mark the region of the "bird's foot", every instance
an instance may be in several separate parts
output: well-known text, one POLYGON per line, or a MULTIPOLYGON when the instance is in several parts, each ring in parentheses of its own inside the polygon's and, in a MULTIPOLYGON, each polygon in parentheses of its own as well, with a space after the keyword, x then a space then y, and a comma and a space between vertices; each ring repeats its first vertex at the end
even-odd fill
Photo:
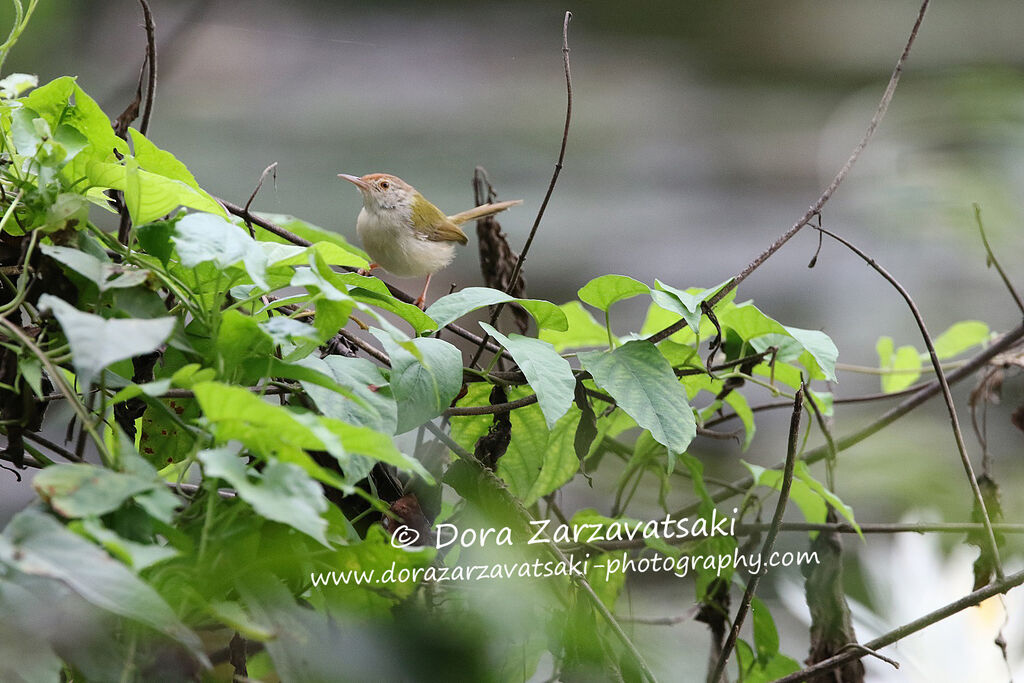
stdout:
POLYGON ((372 270, 380 267, 378 263, 372 262, 365 268, 361 268, 357 270, 357 274, 363 276, 369 276, 372 270))

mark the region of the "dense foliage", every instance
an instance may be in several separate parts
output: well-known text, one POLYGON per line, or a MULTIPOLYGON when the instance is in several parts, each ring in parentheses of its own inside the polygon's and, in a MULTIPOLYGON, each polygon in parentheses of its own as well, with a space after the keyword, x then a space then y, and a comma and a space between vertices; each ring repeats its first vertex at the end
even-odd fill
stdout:
MULTIPOLYGON (((782 487, 809 523, 844 520, 856 527, 853 514, 808 465, 835 457, 834 444, 795 464, 791 476, 751 464, 741 503, 715 508, 731 491, 711 496, 694 447, 724 415, 740 419, 744 449, 756 431, 747 391, 767 389, 828 424, 838 351, 826 333, 784 325, 749 301, 738 303, 729 281, 708 288, 606 275, 584 283, 570 303, 518 298, 487 287, 469 287, 441 297, 422 311, 379 279, 358 274, 367 258, 340 236, 291 217, 232 212, 200 186, 184 164, 133 127, 118 129, 73 77, 38 85, 32 76, 12 73, 0 82, 0 384, 7 462, 41 469, 31 482, 40 500, 14 517, 0 537, 0 667, 4 680, 163 680, 278 676, 283 680, 525 680, 542 665, 565 676, 640 678, 649 675, 643 654, 612 616, 627 573, 608 575, 596 567, 638 556, 694 559, 682 605, 698 602, 707 623, 728 627, 730 586, 742 588, 750 573, 696 560, 758 551, 758 536, 745 541, 732 534, 670 539, 659 533, 617 546, 609 531, 647 523, 626 514, 638 486, 657 486, 663 511, 676 519, 762 518, 761 503, 782 487), (505 302, 530 314, 536 335, 452 326, 477 310, 505 302), (561 512, 552 495, 599 475, 615 483, 608 509, 561 512), (633 297, 650 302, 643 328, 625 332, 613 324, 614 304, 633 297), (441 543, 443 529, 506 529, 509 541, 441 543), (394 541, 403 523, 422 536, 405 547, 394 541), (602 543, 564 532, 573 528, 605 531, 602 543), (587 556, 584 572, 558 571, 555 567, 587 556), (483 368, 466 364, 480 344, 486 347, 483 368), (686 321, 663 340, 657 332, 686 321)), ((801 668, 781 651, 770 613, 754 599, 752 642, 739 641, 736 655, 745 681, 769 680, 801 668)), ((903 391, 917 380, 926 354, 883 338, 878 346, 885 392, 903 391)), ((952 327, 936 344, 941 360, 990 342, 989 327, 972 321, 952 327)))

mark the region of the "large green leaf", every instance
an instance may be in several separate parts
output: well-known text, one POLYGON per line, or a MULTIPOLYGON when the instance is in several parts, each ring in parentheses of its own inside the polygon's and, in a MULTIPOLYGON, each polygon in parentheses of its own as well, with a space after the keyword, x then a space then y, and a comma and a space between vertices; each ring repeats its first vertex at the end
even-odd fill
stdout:
POLYGON ((343 469, 349 465, 344 456, 355 453, 416 473, 430 482, 431 477, 419 463, 398 451, 388 436, 367 428, 348 424, 336 419, 303 413, 270 403, 243 388, 215 382, 201 382, 194 385, 193 389, 207 421, 214 426, 216 435, 221 442, 237 440, 255 453, 269 457, 276 457, 300 466, 312 476, 340 488, 348 485, 345 481, 324 471, 313 463, 306 452, 310 450, 327 450, 336 458, 343 469))
POLYGON ((462 354, 457 348, 437 338, 419 338, 401 345, 381 330, 373 330, 374 334, 383 343, 391 361, 390 385, 397 404, 397 424, 396 433, 404 433, 440 415, 451 403, 458 394, 462 386, 462 354), (419 358, 403 346, 412 344, 419 358))
POLYGON ((564 312, 556 305, 548 301, 529 299, 518 299, 498 290, 485 287, 469 287, 440 298, 426 310, 426 314, 434 320, 438 327, 443 327, 472 311, 487 306, 505 302, 516 302, 533 316, 539 329, 567 330, 567 322, 564 312))
POLYGON ((176 224, 173 238, 182 265, 190 268, 206 262, 212 263, 219 269, 225 269, 240 262, 244 263, 246 271, 255 284, 265 289, 269 288, 265 280, 266 268, 266 255, 260 247, 243 229, 224 218, 210 213, 194 213, 184 217, 176 224))
POLYGON ((174 330, 175 318, 137 319, 105 319, 99 316, 80 311, 63 300, 45 293, 39 300, 40 309, 50 309, 60 324, 71 347, 73 364, 81 384, 85 387, 90 386, 93 380, 104 368, 112 363, 156 350, 174 330))
POLYGON ((650 289, 647 285, 627 276, 611 274, 595 278, 582 287, 578 292, 579 299, 605 312, 618 301, 649 293, 650 289))
POLYGON ((784 326, 761 311, 749 301, 738 305, 729 304, 716 309, 716 314, 722 327, 733 330, 742 339, 748 342, 753 349, 760 352, 772 346, 779 347, 776 361, 799 361, 807 370, 811 379, 819 378, 837 382, 834 366, 839 353, 832 341, 824 332, 784 326))
POLYGON ((89 142, 88 158, 101 159, 113 158, 113 150, 118 149, 123 155, 128 152, 126 143, 117 137, 111 125, 110 120, 95 101, 77 85, 73 77, 64 76, 56 79, 34 90, 26 97, 21 100, 25 106, 35 111, 47 121, 53 129, 62 124, 69 125, 85 136, 89 142))
POLYGON ((321 515, 327 510, 327 503, 320 485, 312 479, 298 466, 273 460, 260 472, 247 468, 237 452, 229 448, 202 450, 198 455, 206 476, 219 478, 229 483, 241 498, 263 517, 292 527, 329 547, 325 534, 327 522, 321 515))
MULTIPOLYGON (((498 473, 508 484, 511 492, 528 507, 544 496, 558 489, 571 479, 579 469, 579 461, 573 445, 574 436, 580 417, 580 410, 574 407, 549 430, 539 404, 511 411, 510 415, 512 438, 506 452, 498 461, 498 473)), ((521 389, 510 395, 510 399, 521 396, 527 390, 521 389)))
POLYGON ((486 323, 480 323, 481 327, 510 353, 536 394, 547 425, 550 429, 572 406, 576 381, 568 361, 561 357, 549 343, 540 340, 516 334, 504 335, 486 323))
POLYGON ((93 188, 121 190, 126 193, 126 202, 136 225, 142 225, 162 217, 181 205, 200 211, 226 216, 222 207, 204 192, 193 188, 181 181, 172 179, 138 168, 138 163, 131 157, 127 157, 121 162, 90 160, 82 164, 79 156, 71 166, 81 166, 80 175, 86 178, 93 188))
POLYGON ((134 157, 142 169, 181 182, 194 189, 201 191, 200 187, 187 167, 170 152, 159 148, 139 131, 133 128, 129 128, 129 135, 133 144, 134 157))
POLYGON ((8 525, 0 538, 0 562, 22 573, 60 582, 94 605, 113 613, 145 624, 175 639, 201 660, 205 660, 198 637, 183 624, 159 594, 135 575, 126 567, 80 536, 68 530, 51 517, 35 509, 30 508, 17 514, 8 525))
POLYGON ((303 389, 323 414, 356 425, 364 426, 388 434, 393 434, 397 426, 397 410, 388 381, 378 366, 366 359, 332 355, 321 359, 312 357, 301 360, 299 364, 327 375, 362 399, 363 403, 351 400, 339 393, 307 381, 302 382, 303 389))
POLYGON ((639 426, 650 431, 655 440, 667 447, 672 454, 683 453, 696 435, 696 424, 692 411, 687 402, 685 391, 677 379, 669 363, 654 345, 644 340, 633 340, 611 351, 593 351, 579 354, 579 359, 584 368, 591 373, 597 385, 609 393, 621 408, 635 420, 639 426))

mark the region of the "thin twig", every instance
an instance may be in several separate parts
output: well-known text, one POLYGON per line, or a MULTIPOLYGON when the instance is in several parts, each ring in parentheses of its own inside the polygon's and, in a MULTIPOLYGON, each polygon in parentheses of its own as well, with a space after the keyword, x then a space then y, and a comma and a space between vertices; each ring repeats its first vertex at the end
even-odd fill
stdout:
POLYGON ((36 432, 25 431, 23 434, 24 438, 33 441, 68 460, 75 462, 83 461, 74 453, 36 432))
POLYGON ((816 421, 825 439, 828 450, 828 458, 825 460, 828 466, 827 473, 827 480, 826 484, 831 491, 835 490, 833 475, 833 469, 837 460, 838 452, 832 436, 831 430, 812 393, 809 389, 805 394, 805 398, 811 408, 816 421))
POLYGON ((850 643, 840 648, 840 651, 851 649, 862 652, 864 655, 868 655, 876 658, 890 665, 896 669, 900 668, 899 662, 893 659, 883 655, 859 643, 850 643))
POLYGON ((142 117, 140 124, 140 132, 147 136, 154 106, 157 76, 157 51, 155 41, 155 24, 147 0, 139 0, 145 16, 145 27, 147 38, 147 51, 148 71, 147 88, 142 117))
POLYGON ((620 622, 651 626, 673 626, 685 622, 693 620, 699 611, 701 607, 695 606, 683 614, 670 617, 651 617, 629 616, 616 616, 620 622))
POLYGON ((66 396, 75 414, 91 437, 101 453, 105 453, 106 447, 102 439, 96 432, 89 414, 79 401, 64 375, 53 363, 50 359, 19 326, 0 316, 0 325, 5 328, 15 337, 34 355, 38 358, 58 390, 66 396))
MULTIPOLYGON (((800 419, 803 409, 803 397, 806 387, 802 386, 795 394, 789 432, 786 461, 776 507, 769 530, 766 535, 761 551, 761 557, 768 557, 771 553, 778 535, 787 503, 794 473, 799 441, 800 419)), ((749 578, 730 631, 712 674, 709 681, 720 681, 736 641, 763 572, 757 572, 749 578)))
MULTIPOLYGON (((558 156, 550 182, 524 246, 517 259, 505 290, 508 294, 514 291, 519 280, 523 266, 544 214, 563 166, 571 120, 573 99, 568 40, 568 28, 573 14, 567 10, 564 17, 562 37, 563 41, 562 48, 567 97, 566 113, 562 137, 558 156)), ((479 345, 469 365, 474 368, 484 350, 486 341, 490 339, 489 335, 485 335, 484 342, 479 345)), ((504 305, 502 301, 495 307, 490 319, 491 326, 495 326, 504 305)))
MULTIPOLYGON (((279 163, 275 161, 264 169, 261 174, 256 185, 243 208, 243 212, 247 215, 251 216, 250 209, 252 203, 262 187, 264 181, 269 174, 273 174, 276 189, 277 174, 276 170, 279 163)), ((251 220, 245 219, 245 223, 249 230, 250 236, 255 240, 255 232, 251 220)))
POLYGON ((338 335, 358 347, 366 353, 386 366, 390 367, 391 363, 389 356, 385 353, 377 349, 362 339, 351 333, 343 329, 338 331, 338 335))
POLYGON ((844 238, 824 228, 816 227, 816 229, 836 240, 855 253, 897 290, 908 306, 918 326, 927 349, 945 402, 958 452, 982 519, 985 524, 987 540, 997 578, 1001 580, 1004 576, 997 544, 984 498, 968 454, 950 388, 921 313, 909 293, 890 273, 864 252, 844 238))
MULTIPOLYGON (((864 135, 842 167, 818 199, 795 224, 766 250, 749 264, 707 302, 708 307, 712 308, 723 299, 816 216, 818 215, 843 181, 871 139, 888 108, 929 4, 929 0, 924 0, 903 51, 896 64, 886 89, 864 135)), ((657 343, 685 327, 685 320, 682 320, 648 337, 648 342, 657 343)))
MULTIPOLYGON (((836 448, 841 452, 848 449, 873 435, 917 408, 942 391, 937 380, 926 384, 918 391, 887 411, 876 420, 862 428, 836 441, 836 448)), ((972 358, 969 362, 947 377, 947 381, 952 384, 972 375, 994 357, 1005 351, 1024 338, 1024 323, 1003 335, 989 347, 972 358)), ((730 498, 738 491, 745 491, 755 484, 752 477, 748 476, 730 483, 728 487, 711 494, 712 501, 718 503, 730 498)), ((827 447, 823 446, 805 452, 802 458, 807 464, 814 464, 828 455, 827 447)), ((700 503, 693 503, 674 513, 673 517, 683 517, 697 513, 700 503)))
POLYGON ((862 645, 862 648, 853 648, 824 660, 799 671, 777 679, 772 683, 796 683, 810 679, 815 675, 839 667, 847 662, 865 656, 864 650, 875 651, 894 643, 970 607, 977 605, 991 597, 1002 594, 1024 583, 1024 570, 1009 575, 940 608, 920 617, 862 645))
POLYGON ((989 263, 995 267, 1010 294, 1014 300, 1019 310, 1024 314, 1024 303, 1003 269, 996 258, 994 253, 990 246, 986 236, 981 217, 981 210, 979 204, 975 203, 973 205, 976 221, 989 263))

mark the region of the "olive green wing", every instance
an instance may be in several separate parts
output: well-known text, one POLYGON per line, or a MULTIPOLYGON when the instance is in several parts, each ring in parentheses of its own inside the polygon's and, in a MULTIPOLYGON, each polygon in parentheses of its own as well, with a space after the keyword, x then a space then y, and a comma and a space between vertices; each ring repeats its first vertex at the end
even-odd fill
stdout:
POLYGON ((435 206, 417 193, 413 200, 411 217, 414 229, 422 235, 427 240, 438 242, 457 242, 464 245, 468 243, 468 239, 464 232, 435 206))

